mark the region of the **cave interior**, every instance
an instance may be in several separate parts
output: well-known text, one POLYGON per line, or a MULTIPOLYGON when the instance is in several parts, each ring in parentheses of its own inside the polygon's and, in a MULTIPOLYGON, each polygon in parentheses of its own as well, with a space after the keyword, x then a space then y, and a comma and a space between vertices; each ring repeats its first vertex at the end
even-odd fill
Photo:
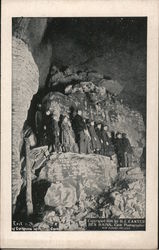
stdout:
MULTIPOLYGON (((20 17, 22 18, 13 18, 12 23, 12 28, 13 36, 21 40, 27 45, 30 52, 38 69, 39 75, 37 92, 33 94, 32 99, 29 105, 27 117, 23 122, 31 127, 35 133, 35 121, 34 119, 38 102, 42 103, 44 98, 51 92, 53 96, 57 96, 64 107, 65 105, 59 93, 67 98, 71 98, 74 102, 78 96, 72 92, 70 96, 65 89, 71 85, 78 88, 82 78, 75 78, 74 75, 84 74, 82 82, 93 82, 98 88, 101 80, 113 85, 109 87, 119 104, 119 113, 122 116, 125 112, 125 118, 130 112, 131 114, 127 121, 122 122, 118 125, 112 125, 113 129, 119 130, 122 123, 122 129, 127 129, 130 138, 138 150, 135 151, 137 159, 142 156, 145 165, 145 148, 146 108, 146 67, 147 45, 147 21, 146 17, 93 17, 33 18, 20 17), (52 66, 56 66, 60 73, 64 74, 65 70, 69 68, 71 73, 68 74, 69 80, 64 81, 62 77, 56 82, 49 86, 51 75, 52 66), (141 128, 135 127, 136 120, 141 128)), ((47 181, 42 181, 33 183, 33 200, 33 204, 38 203, 33 213, 37 214, 32 221, 38 222, 38 216, 44 213, 40 210, 42 206, 44 197, 48 188, 51 184, 47 181), (38 196, 40 192, 43 196, 38 196)), ((25 202, 25 187, 20 189, 16 204, 16 217, 18 213, 18 220, 24 218, 25 202)), ((112 102, 110 109, 118 108, 112 102)), ((82 101, 78 100, 78 105, 82 105, 82 101)), ((102 104, 104 99, 99 98, 102 104)), ((48 106, 50 96, 48 100, 48 106)))

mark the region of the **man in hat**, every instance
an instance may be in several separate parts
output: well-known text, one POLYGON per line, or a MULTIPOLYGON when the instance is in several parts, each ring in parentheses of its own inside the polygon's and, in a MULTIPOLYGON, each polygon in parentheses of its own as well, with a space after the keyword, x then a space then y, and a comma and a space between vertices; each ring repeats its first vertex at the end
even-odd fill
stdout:
POLYGON ((103 139, 102 126, 102 122, 98 121, 97 126, 95 131, 100 142, 101 147, 99 151, 97 152, 102 155, 104 154, 104 143, 103 139))
POLYGON ((115 148, 112 141, 112 134, 109 130, 107 133, 107 143, 105 153, 106 156, 110 157, 111 161, 113 159, 113 155, 115 155, 115 148))
POLYGON ((125 168, 126 167, 131 167, 132 163, 132 155, 133 151, 129 140, 127 137, 127 134, 126 133, 122 133, 122 138, 124 150, 125 168))
POLYGON ((119 132, 117 132, 115 142, 115 151, 117 155, 118 163, 119 168, 124 167, 125 167, 125 163, 124 152, 124 146, 122 138, 122 134, 119 132))
POLYGON ((100 152, 101 148, 101 144, 99 139, 95 131, 94 124, 94 120, 92 119, 88 122, 89 124, 88 128, 91 139, 91 148, 93 152, 94 153, 96 153, 100 152))
POLYGON ((51 118, 51 114, 50 110, 47 110, 44 115, 44 122, 43 133, 43 137, 45 137, 45 140, 47 137, 47 140, 44 141, 47 142, 48 148, 49 148, 49 152, 53 151, 53 147, 52 136, 52 125, 51 118))
POLYGON ((81 110, 77 110, 77 112, 75 116, 73 117, 72 122, 72 126, 74 130, 76 138, 76 142, 78 143, 79 148, 79 152, 82 153, 87 153, 87 147, 86 149, 87 142, 86 129, 86 125, 82 116, 82 112, 81 110))
POLYGON ((37 110, 35 114, 35 126, 36 132, 37 142, 39 145, 41 140, 43 129, 43 123, 42 110, 42 106, 39 102, 37 105, 37 110))
POLYGON ((102 128, 102 132, 103 144, 103 154, 106 156, 111 158, 111 156, 115 153, 114 151, 114 147, 112 142, 111 133, 109 132, 109 128, 107 124, 104 124, 102 128))
POLYGON ((52 143, 53 151, 55 152, 59 152, 60 148, 60 131, 58 123, 59 123, 59 119, 58 119, 57 115, 53 114, 51 116, 51 121, 52 137, 52 143))
POLYGON ((42 139, 41 140, 41 144, 39 145, 44 146, 48 145, 49 139, 48 141, 48 136, 47 129, 46 125, 44 125, 43 130, 42 139))

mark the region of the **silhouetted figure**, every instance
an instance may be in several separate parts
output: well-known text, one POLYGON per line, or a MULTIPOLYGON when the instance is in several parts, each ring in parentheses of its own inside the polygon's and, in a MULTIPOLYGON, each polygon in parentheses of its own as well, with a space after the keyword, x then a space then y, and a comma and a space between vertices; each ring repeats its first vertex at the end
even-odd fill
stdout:
POLYGON ((49 142, 47 129, 46 125, 44 125, 43 130, 42 138, 41 139, 40 146, 44 146, 49 145, 49 142))
POLYGON ((127 137, 126 133, 122 133, 122 137, 124 152, 125 163, 125 167, 131 167, 132 165, 132 155, 133 151, 129 140, 127 137))
POLYGON ((94 153, 98 153, 101 149, 101 144, 97 135, 95 131, 94 125, 94 121, 92 120, 91 120, 89 125, 88 128, 91 139, 90 144, 91 142, 91 148, 94 153))
POLYGON ((101 128, 102 134, 101 134, 103 142, 102 145, 102 153, 103 155, 107 155, 108 147, 109 141, 108 143, 109 139, 107 134, 108 130, 108 127, 105 123, 104 126, 103 124, 101 128))
POLYGON ((75 142, 75 136, 73 132, 71 124, 67 116, 65 116, 64 115, 63 120, 61 124, 61 137, 62 151, 65 152, 73 152, 78 153, 78 147, 76 143, 75 142))
POLYGON ((110 132, 108 130, 107 135, 107 143, 105 147, 105 151, 104 154, 109 157, 110 157, 111 160, 112 158, 112 157, 115 153, 115 149, 114 145, 112 141, 112 136, 110 132))
POLYGON ((99 122, 97 124, 96 130, 95 130, 101 145, 101 148, 98 153, 103 155, 104 153, 104 144, 103 137, 102 128, 102 124, 103 123, 99 122))
POLYGON ((102 129, 103 145, 103 154, 106 156, 111 158, 113 154, 114 155, 115 153, 114 146, 112 142, 111 133, 110 134, 109 129, 107 125, 104 125, 102 129))
POLYGON ((53 146, 52 133, 52 129, 51 114, 49 110, 47 111, 46 112, 44 116, 44 126, 46 126, 45 132, 46 132, 47 139, 46 141, 48 146, 49 152, 53 151, 53 146))
POLYGON ((39 146, 40 142, 42 136, 43 128, 43 123, 42 110, 42 106, 41 104, 37 104, 37 110, 35 114, 35 127, 36 131, 37 143, 39 146))
POLYGON ((115 144, 115 138, 116 140, 115 132, 113 131, 111 131, 111 140, 113 144, 114 146, 115 144))
POLYGON ((59 121, 57 116, 53 114, 51 117, 51 121, 52 133, 52 148, 54 152, 59 152, 60 148, 60 131, 58 123, 59 121))
POLYGON ((119 168, 124 167, 125 167, 125 163, 124 150, 124 146, 122 138, 122 135, 119 131, 116 135, 115 144, 115 149, 117 156, 119 168))
POLYGON ((88 134, 86 129, 86 125, 84 121, 84 120, 81 115, 82 115, 82 111, 80 110, 78 110, 76 114, 72 120, 72 126, 75 133, 76 138, 76 142, 78 143, 79 148, 79 152, 82 153, 88 153, 89 149, 88 150, 89 144, 89 138, 87 134, 88 134))

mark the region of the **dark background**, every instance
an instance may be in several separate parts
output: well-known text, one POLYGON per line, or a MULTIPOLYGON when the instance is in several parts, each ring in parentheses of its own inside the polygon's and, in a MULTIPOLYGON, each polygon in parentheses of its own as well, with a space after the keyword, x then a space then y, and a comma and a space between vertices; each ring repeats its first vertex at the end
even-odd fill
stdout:
POLYGON ((114 80, 116 80, 124 87, 120 95, 134 110, 136 109, 142 113, 145 121, 146 119, 146 70, 147 48, 147 17, 112 17, 70 18, 66 18, 20 18, 13 18, 13 34, 17 33, 20 38, 27 42, 38 66, 40 74, 39 85, 40 90, 44 88, 49 69, 49 68, 52 63, 60 67, 64 65, 72 65, 78 68, 87 69, 92 69, 104 74, 114 80))

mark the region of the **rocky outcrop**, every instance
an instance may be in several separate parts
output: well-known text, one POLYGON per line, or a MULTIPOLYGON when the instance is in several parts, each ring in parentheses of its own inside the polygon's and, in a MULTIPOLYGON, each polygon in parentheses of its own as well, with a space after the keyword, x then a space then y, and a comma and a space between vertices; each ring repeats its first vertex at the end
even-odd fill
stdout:
POLYGON ((26 119, 31 100, 33 96, 38 90, 39 78, 39 74, 38 69, 35 63, 31 53, 28 49, 28 46, 21 40, 17 38, 13 37, 12 44, 12 89, 13 93, 12 98, 12 153, 12 200, 13 206, 16 202, 16 200, 20 190, 22 182, 21 177, 20 171, 21 169, 20 154, 22 143, 22 131, 24 123, 26 119))
POLYGON ((49 92, 43 99, 43 106, 44 110, 49 110, 51 112, 59 106, 60 112, 62 116, 65 112, 70 114, 71 108, 79 108, 82 110, 82 114, 85 119, 93 118, 95 122, 101 121, 109 126, 109 130, 115 133, 119 132, 127 134, 131 144, 133 148, 133 164, 136 166, 140 164, 140 158, 142 154, 143 150, 145 146, 145 127, 143 118, 141 114, 137 111, 132 110, 131 108, 122 102, 122 100, 110 93, 103 90, 107 90, 101 86, 97 86, 91 82, 80 82, 80 83, 66 87, 67 94, 63 94, 59 92, 49 92))
POLYGON ((98 86, 101 87, 103 87, 112 93, 116 94, 120 94, 120 92, 121 92, 123 88, 119 83, 118 81, 103 79, 99 82, 98 86))
POLYGON ((111 187, 117 175, 117 164, 115 155, 112 161, 110 158, 99 155, 89 154, 90 155, 72 153, 58 154, 54 153, 50 158, 50 159, 45 166, 40 172, 38 180, 46 180, 52 183, 51 187, 49 188, 47 193, 45 197, 45 201, 46 205, 55 207, 59 206, 68 207, 72 207, 77 201, 81 200, 85 197, 93 195, 96 196, 102 192, 106 188, 111 187))
POLYGON ((138 219, 144 219, 146 214, 145 207, 145 180, 140 169, 136 168, 132 169, 123 169, 121 173, 119 173, 113 185, 108 189, 104 190, 100 193, 93 193, 90 195, 86 195, 84 188, 81 184, 81 193, 78 205, 75 204, 76 195, 76 191, 73 185, 72 188, 69 182, 67 182, 64 184, 60 182, 58 183, 52 183, 45 196, 45 203, 51 207, 47 208, 43 213, 41 222, 39 222, 33 225, 33 230, 45 231, 50 231, 51 229, 57 231, 61 230, 68 231, 77 230, 79 231, 89 229, 87 226, 87 219, 96 218, 101 219, 122 219, 127 218, 138 219), (63 201, 63 203, 58 203, 59 201, 63 201))

